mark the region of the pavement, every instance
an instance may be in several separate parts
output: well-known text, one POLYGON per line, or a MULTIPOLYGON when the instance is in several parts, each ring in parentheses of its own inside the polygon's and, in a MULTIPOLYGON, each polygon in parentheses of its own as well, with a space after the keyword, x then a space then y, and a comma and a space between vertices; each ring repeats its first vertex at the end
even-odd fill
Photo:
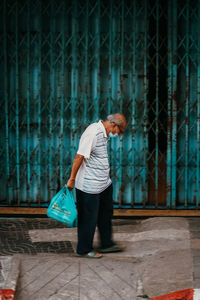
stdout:
MULTIPOLYGON (((97 259, 78 257, 75 252, 77 240, 77 228, 68 228, 64 225, 48 218, 0 218, 0 299, 11 299, 20 300, 56 300, 77 299, 86 300, 111 299, 115 300, 119 299, 134 300, 149 299, 183 290, 200 289, 200 217, 155 217, 151 218, 113 218, 113 240, 127 247, 124 252, 104 254, 103 258, 97 259), (10 298, 5 298, 6 292, 10 298)), ((98 248, 98 232, 95 233, 94 246, 98 248)))

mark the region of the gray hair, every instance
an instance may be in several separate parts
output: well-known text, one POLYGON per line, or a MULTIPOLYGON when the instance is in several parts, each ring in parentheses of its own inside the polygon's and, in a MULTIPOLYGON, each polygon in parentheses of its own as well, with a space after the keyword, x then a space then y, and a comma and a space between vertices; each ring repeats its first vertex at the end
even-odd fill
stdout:
POLYGON ((124 125, 124 122, 122 118, 121 118, 119 113, 115 113, 117 114, 111 114, 107 116, 107 121, 108 119, 110 123, 115 123, 120 127, 124 125))

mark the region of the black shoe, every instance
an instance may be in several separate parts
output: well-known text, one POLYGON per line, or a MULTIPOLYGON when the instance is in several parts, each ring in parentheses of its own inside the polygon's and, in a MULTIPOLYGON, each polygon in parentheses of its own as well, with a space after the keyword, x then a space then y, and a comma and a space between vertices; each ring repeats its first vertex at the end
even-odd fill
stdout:
POLYGON ((99 252, 104 253, 120 252, 124 251, 125 249, 125 247, 124 246, 120 246, 116 244, 115 244, 111 246, 106 248, 102 248, 98 249, 99 252))

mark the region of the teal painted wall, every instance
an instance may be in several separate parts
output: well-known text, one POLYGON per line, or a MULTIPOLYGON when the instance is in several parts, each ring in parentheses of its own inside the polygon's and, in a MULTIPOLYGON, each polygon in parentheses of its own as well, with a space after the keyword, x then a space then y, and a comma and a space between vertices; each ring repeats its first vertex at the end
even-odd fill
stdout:
POLYGON ((128 120, 128 126, 123 136, 109 144, 111 171, 114 188, 114 207, 153 208, 199 208, 200 196, 200 7, 200 1, 175 1, 143 0, 123 1, 83 0, 19 1, 3 0, 0 4, 0 92, 1 109, 0 128, 1 132, 0 159, 0 206, 47 206, 51 198, 66 182, 70 172, 72 161, 77 149, 80 136, 86 126, 92 122, 103 119, 112 112, 123 112, 128 120))

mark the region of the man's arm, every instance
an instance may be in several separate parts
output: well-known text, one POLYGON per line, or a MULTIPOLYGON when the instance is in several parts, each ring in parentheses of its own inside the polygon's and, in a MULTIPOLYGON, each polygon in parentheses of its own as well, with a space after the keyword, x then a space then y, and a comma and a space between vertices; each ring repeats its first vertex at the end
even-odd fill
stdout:
POLYGON ((79 154, 76 154, 73 161, 72 169, 70 177, 67 183, 68 184, 66 184, 69 189, 69 190, 73 189, 75 181, 76 175, 81 165, 84 158, 85 157, 79 154))

